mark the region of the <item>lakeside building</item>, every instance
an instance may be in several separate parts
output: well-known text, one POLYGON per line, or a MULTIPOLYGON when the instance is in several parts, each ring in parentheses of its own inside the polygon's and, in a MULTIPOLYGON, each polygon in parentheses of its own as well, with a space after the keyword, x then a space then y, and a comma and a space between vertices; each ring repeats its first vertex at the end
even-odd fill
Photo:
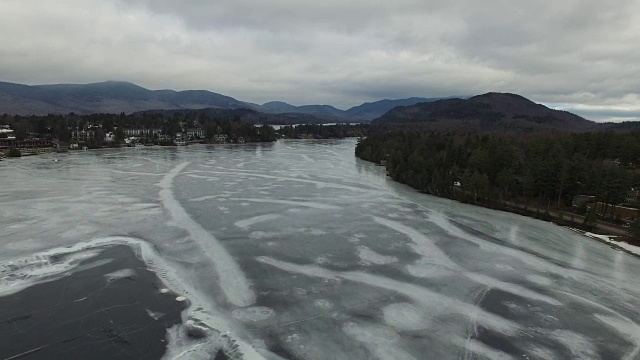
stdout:
POLYGON ((205 133, 204 129, 200 128, 188 128, 186 132, 188 138, 194 138, 201 139, 205 137, 205 133))
POLYGON ((27 149, 48 148, 52 148, 53 144, 51 140, 43 139, 33 139, 19 140, 4 138, 6 139, 0 139, 0 150, 6 150, 14 148, 19 149, 27 149))
POLYGON ((223 143, 227 142, 228 138, 228 135, 224 134, 215 134, 213 138, 214 142, 219 143, 223 143))
POLYGON ((105 134, 104 141, 107 143, 111 143, 115 141, 115 134, 113 132, 109 132, 105 134))
POLYGON ((15 140, 14 131, 7 125, 0 125, 0 139, 2 139, 15 140))
POLYGON ((572 201, 572 206, 578 208, 586 204, 591 203, 595 201, 595 196, 587 195, 575 195, 572 201))
MULTIPOLYGON (((64 153, 68 152, 70 148, 70 144, 69 144, 65 142, 59 141, 55 143, 55 145, 56 151, 60 153, 64 153)), ((79 147, 78 144, 74 144, 76 149, 79 147)))
POLYGON ((640 219, 640 209, 621 206, 617 205, 616 206, 599 202, 595 204, 595 210, 597 214, 606 218, 617 218, 622 220, 633 221, 640 219))
POLYGON ((22 156, 29 155, 34 155, 42 153, 46 153, 54 151, 55 147, 51 140, 43 139, 37 139, 15 140, 15 138, 7 139, 9 138, 0 138, 0 153, 4 155, 8 155, 11 150, 15 149, 19 150, 22 156))
POLYGON ((125 136, 130 137, 154 136, 158 135, 162 133, 162 130, 159 128, 124 128, 123 131, 125 136))
POLYGON ((183 135, 182 133, 178 133, 173 141, 173 143, 177 146, 185 146, 186 144, 186 139, 183 135))
POLYGON ((640 205, 640 190, 636 189, 632 189, 632 190, 628 192, 625 198, 625 204, 632 205, 640 205))
POLYGON ((71 136, 72 141, 77 142, 87 142, 93 140, 95 137, 95 131, 91 130, 74 130, 76 131, 72 131, 71 136))

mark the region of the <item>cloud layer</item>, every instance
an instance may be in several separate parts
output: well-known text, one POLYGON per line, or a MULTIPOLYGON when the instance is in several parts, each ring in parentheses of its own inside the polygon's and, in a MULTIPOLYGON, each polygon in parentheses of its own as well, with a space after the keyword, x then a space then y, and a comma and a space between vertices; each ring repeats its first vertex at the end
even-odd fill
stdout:
POLYGON ((483 1, 385 0, 262 1, 258 0, 63 0, 52 2, 29 0, 0 0, 0 48, 0 80, 32 84, 113 80, 131 81, 150 88, 207 89, 248 101, 284 100, 295 104, 328 103, 344 108, 366 101, 414 96, 472 95, 490 91, 515 92, 550 105, 576 112, 594 120, 640 120, 640 34, 640 2, 633 0, 596 1, 592 0, 483 1))

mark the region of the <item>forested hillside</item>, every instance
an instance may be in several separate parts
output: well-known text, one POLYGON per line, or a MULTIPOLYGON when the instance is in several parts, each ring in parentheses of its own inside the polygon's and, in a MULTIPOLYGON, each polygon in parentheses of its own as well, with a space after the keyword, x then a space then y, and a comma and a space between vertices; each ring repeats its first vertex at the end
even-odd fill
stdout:
POLYGON ((515 201, 546 208, 571 208, 573 196, 583 194, 595 196, 596 200, 609 204, 622 204, 632 188, 640 188, 640 132, 609 132, 545 135, 512 135, 447 133, 412 131, 397 131, 393 132, 377 132, 360 141, 356 148, 356 155, 365 160, 385 164, 388 173, 393 179, 428 193, 473 202, 485 200, 498 201, 515 201))
POLYGON ((552 109, 527 99, 517 94, 501 93, 489 93, 465 99, 448 99, 395 108, 371 123, 384 130, 412 129, 416 130, 445 132, 449 131, 464 132, 499 133, 511 133, 528 134, 533 133, 582 132, 610 130, 640 130, 640 122, 630 122, 621 124, 611 123, 597 123, 568 112, 552 109))

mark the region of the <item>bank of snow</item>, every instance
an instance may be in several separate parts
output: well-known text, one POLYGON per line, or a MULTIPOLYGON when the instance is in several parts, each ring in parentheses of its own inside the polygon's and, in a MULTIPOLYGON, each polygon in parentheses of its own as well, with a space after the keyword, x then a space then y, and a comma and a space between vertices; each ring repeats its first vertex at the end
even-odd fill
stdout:
POLYGON ((606 243, 617 249, 621 250, 635 256, 640 257, 640 246, 631 245, 625 242, 612 240, 617 236, 601 235, 588 232, 584 232, 580 230, 572 228, 569 229, 587 237, 598 241, 606 243))
POLYGON ((629 244, 621 241, 617 241, 613 240, 614 236, 600 235, 587 232, 587 233, 583 234, 588 237, 598 239, 605 242, 621 248, 637 256, 640 256, 640 247, 629 244))

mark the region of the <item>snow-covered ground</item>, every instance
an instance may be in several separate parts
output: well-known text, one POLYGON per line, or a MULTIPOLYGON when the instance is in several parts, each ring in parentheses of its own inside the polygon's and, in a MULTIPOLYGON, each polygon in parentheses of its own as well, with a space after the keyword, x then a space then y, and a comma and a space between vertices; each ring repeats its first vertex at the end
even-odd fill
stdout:
POLYGON ((615 236, 602 235, 586 232, 585 236, 598 239, 606 242, 620 247, 630 252, 640 256, 640 247, 629 244, 625 242, 619 241, 614 240, 615 236))
MULTIPOLYGON (((274 144, 105 150, 14 159, 0 162, 0 297, 78 270, 83 259, 91 259, 97 248, 111 244, 129 244, 162 280, 165 286, 191 305, 183 315, 185 325, 168 330, 169 359, 205 358, 221 347, 237 358, 430 359, 493 358, 564 359, 637 359, 640 355, 640 315, 638 311, 640 260, 553 224, 427 196, 387 179, 382 168, 354 159, 355 140, 336 141, 280 141, 274 144), (201 340, 186 337, 185 326, 208 334, 201 340), (56 254, 70 252, 63 262, 56 262, 56 254)), ((133 269, 123 269, 107 278, 126 276, 133 269)))

